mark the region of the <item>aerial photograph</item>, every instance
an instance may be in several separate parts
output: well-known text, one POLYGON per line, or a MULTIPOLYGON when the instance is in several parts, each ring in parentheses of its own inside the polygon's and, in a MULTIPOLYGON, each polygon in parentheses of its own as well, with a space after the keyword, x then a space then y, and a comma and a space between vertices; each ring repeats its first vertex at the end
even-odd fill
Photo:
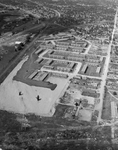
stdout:
POLYGON ((118 150, 118 0, 0 0, 0 150, 118 150))

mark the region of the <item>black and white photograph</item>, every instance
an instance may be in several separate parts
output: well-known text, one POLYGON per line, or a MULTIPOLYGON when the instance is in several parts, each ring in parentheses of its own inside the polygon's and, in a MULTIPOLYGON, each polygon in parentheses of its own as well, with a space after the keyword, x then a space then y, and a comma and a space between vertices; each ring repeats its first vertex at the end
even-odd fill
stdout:
POLYGON ((118 150, 118 0, 0 0, 0 150, 118 150))

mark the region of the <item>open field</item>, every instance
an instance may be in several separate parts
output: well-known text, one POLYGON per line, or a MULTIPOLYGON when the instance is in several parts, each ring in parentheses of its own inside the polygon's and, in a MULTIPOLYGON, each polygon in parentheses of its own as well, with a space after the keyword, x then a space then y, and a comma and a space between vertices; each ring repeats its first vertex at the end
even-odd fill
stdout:
MULTIPOLYGON (((28 58, 26 58, 22 60, 17 66, 9 75, 6 79, 1 85, 0 89, 1 105, 0 104, 1 109, 4 109, 16 112, 23 113, 34 113, 38 115, 47 116, 52 116, 54 112, 55 103, 58 98, 68 82, 68 81, 69 80, 55 77, 49 77, 47 81, 46 82, 40 81, 39 80, 39 84, 37 81, 30 82, 30 80, 24 78, 26 74, 25 75, 25 71, 28 69, 27 61, 28 63, 28 58), (40 100, 41 101, 37 101, 37 97, 39 94, 40 100), (50 89, 51 85, 53 89, 51 91, 50 89), (20 92, 23 94, 19 95, 19 93, 20 92), (10 100, 9 101, 9 102, 6 101, 10 100)), ((29 68, 30 69, 31 69, 31 65, 29 68)))
POLYGON ((78 116, 80 120, 91 121, 92 113, 92 111, 88 110, 80 110, 79 112, 79 116, 78 116))
MULTIPOLYGON (((10 148, 12 144, 12 149, 16 149, 21 150, 19 149, 24 149, 27 147, 33 149, 33 148, 38 149, 42 149, 46 150, 50 148, 50 150, 54 148, 57 149, 66 149, 68 145, 69 149, 70 150, 74 148, 77 150, 81 148, 82 149, 88 146, 91 149, 98 149, 102 150, 103 148, 106 149, 106 147, 112 147, 111 138, 111 128, 109 127, 102 127, 94 128, 86 125, 86 127, 81 123, 80 122, 78 127, 77 124, 75 129, 70 129, 65 126, 66 127, 59 127, 56 123, 58 122, 55 122, 55 118, 47 119, 49 118, 41 118, 37 116, 33 115, 27 115, 26 118, 29 123, 32 126, 28 128, 23 128, 22 126, 22 122, 23 121, 19 122, 17 118, 22 118, 20 119, 23 120, 22 116, 19 114, 15 114, 5 111, 0 110, 0 115, 0 132, 0 140, 1 148, 3 149, 10 148), (51 120, 51 119, 52 119, 52 123, 51 120), (46 138, 49 137, 48 139, 46 138)), ((72 119, 71 123, 74 122, 72 119)), ((63 125, 64 121, 62 121, 63 125)))
POLYGON ((65 118, 65 114, 67 110, 68 109, 74 106, 68 106, 59 104, 56 106, 56 110, 54 114, 54 117, 59 118, 65 118))
POLYGON ((0 71, 1 73, 4 69, 4 67, 5 69, 7 65, 11 62, 13 58, 17 56, 19 53, 20 52, 15 52, 15 47, 13 46, 3 46, 1 47, 0 48, 0 58, 1 56, 0 65, 0 71))
POLYGON ((19 27, 17 26, 21 26, 26 23, 31 22, 29 21, 33 19, 33 17, 30 17, 32 16, 26 18, 24 14, 23 16, 19 11, 15 10, 6 10, 4 13, 0 12, 0 21, 1 19, 0 26, 0 34, 3 33, 7 32, 11 32, 12 30, 14 31, 19 27))
MULTIPOLYGON (((42 101, 38 103, 36 99, 36 96, 41 93, 41 97, 43 100, 42 96, 45 97, 45 94, 44 96, 43 91, 39 90, 41 88, 38 88, 34 87, 34 88, 27 85, 23 83, 15 81, 12 80, 13 76, 17 73, 17 69, 19 69, 26 60, 23 60, 10 74, 6 79, 3 84, 2 83, 0 89, 1 105, 0 104, 1 109, 4 109, 16 112, 24 113, 33 112, 38 113, 40 111, 41 114, 43 111, 44 110, 46 114, 46 109, 50 109, 46 107, 45 104, 46 106, 48 101, 50 103, 47 99, 47 97, 45 98, 46 102, 44 103, 43 102, 42 101), (18 95, 19 91, 22 91, 23 95, 21 96, 18 95), (44 106, 43 107, 42 105, 40 110, 39 106, 41 104, 43 103, 44 104, 44 106)), ((50 94, 50 90, 47 90, 50 94)), ((48 92, 47 95, 49 98, 48 92)))

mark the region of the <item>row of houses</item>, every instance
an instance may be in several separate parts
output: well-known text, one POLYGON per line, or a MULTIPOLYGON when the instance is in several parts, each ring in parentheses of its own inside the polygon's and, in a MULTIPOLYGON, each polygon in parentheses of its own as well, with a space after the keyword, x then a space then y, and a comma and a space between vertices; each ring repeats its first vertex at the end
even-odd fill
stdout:
POLYGON ((42 67, 49 70, 54 70, 64 72, 71 72, 76 66, 73 64, 70 66, 66 66, 68 67, 62 66, 57 66, 57 67, 45 65, 42 67), (73 67, 74 65, 75 67, 73 67))
POLYGON ((57 73, 53 73, 55 72, 51 73, 52 76, 62 78, 68 78, 68 75, 67 74, 57 73))
POLYGON ((58 46, 53 49, 55 50, 62 51, 66 51, 77 52, 81 53, 84 49, 80 47, 73 47, 75 48, 69 47, 62 47, 58 46))
POLYGON ((101 62, 100 59, 95 59, 85 58, 84 54, 82 58, 80 54, 79 56, 77 55, 68 56, 58 55, 48 54, 49 59, 50 58, 59 59, 66 59, 67 60, 80 62, 85 61, 89 63, 93 63, 95 65, 100 63, 101 62))
POLYGON ((82 95, 85 96, 96 98, 99 98, 100 94, 101 93, 97 93, 95 90, 91 90, 89 89, 90 90, 85 89, 82 91, 82 95))
MULTIPOLYGON (((81 72, 85 74, 87 71, 89 67, 89 64, 87 63, 83 65, 81 72)), ((100 74, 101 70, 101 66, 96 66, 95 64, 96 68, 96 73, 99 74, 100 74)))
POLYGON ((49 74, 46 72, 42 72, 36 69, 28 78, 32 80, 40 81, 44 81, 47 77, 48 79, 49 74))

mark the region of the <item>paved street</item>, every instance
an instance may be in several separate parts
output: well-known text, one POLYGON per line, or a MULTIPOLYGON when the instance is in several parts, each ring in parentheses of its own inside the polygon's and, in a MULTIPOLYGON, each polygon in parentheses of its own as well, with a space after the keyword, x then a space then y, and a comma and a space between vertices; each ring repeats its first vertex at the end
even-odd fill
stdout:
POLYGON ((99 116, 97 122, 101 121, 102 110, 103 106, 104 91, 104 90, 106 83, 106 81, 108 70, 110 59, 110 55, 112 43, 115 31, 116 27, 117 15, 117 10, 116 13, 114 20, 114 28, 112 33, 112 37, 109 45, 108 51, 108 55, 106 56, 106 60, 104 68, 104 73, 102 77, 102 80, 100 92, 100 97, 99 112, 99 116))

